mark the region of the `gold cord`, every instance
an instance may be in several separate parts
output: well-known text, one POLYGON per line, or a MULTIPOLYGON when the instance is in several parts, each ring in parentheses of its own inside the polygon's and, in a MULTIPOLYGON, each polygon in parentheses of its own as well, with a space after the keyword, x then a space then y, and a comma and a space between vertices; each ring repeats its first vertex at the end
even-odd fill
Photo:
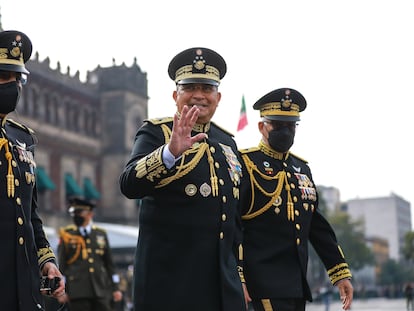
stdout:
POLYGON ((76 250, 74 255, 66 261, 67 264, 71 264, 76 260, 77 260, 80 254, 80 253, 82 249, 82 259, 86 260, 88 256, 87 253, 86 244, 84 238, 81 236, 71 234, 65 231, 65 229, 61 228, 60 231, 60 235, 64 243, 67 244, 72 240, 72 241, 76 242, 76 250))
POLYGON ((6 138, 2 137, 1 139, 0 137, 0 151, 4 146, 5 152, 5 157, 8 162, 8 173, 6 177, 7 181, 7 189, 8 197, 14 197, 15 193, 14 176, 12 168, 12 155, 9 148, 8 141, 6 138))

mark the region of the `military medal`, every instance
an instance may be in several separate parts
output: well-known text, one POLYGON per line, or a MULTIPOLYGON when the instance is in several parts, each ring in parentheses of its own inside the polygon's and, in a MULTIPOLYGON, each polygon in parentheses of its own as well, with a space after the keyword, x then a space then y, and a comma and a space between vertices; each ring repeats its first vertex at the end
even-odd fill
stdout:
POLYGON ((231 147, 220 143, 220 145, 226 158, 227 164, 228 162, 229 167, 228 171, 231 179, 234 183, 235 185, 239 185, 240 183, 240 179, 242 176, 241 165, 235 154, 231 148, 231 147))
POLYGON ((211 193, 211 188, 207 183, 203 183, 200 187, 200 194, 204 197, 206 197, 210 195, 211 193))

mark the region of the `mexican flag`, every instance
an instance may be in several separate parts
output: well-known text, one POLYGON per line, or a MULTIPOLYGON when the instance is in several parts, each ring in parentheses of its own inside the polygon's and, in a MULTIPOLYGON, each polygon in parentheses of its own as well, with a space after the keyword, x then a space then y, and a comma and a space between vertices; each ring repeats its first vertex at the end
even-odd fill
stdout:
POLYGON ((242 98, 242 102, 239 119, 237 130, 237 131, 241 131, 242 130, 246 127, 248 123, 246 110, 245 99, 243 94, 242 98))

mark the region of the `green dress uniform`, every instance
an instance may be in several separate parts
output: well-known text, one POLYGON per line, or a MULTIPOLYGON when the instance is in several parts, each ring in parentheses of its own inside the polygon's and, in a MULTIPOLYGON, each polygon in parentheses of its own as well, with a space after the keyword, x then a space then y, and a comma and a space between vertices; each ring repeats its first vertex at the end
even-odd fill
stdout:
MULTIPOLYGON (((113 291, 118 290, 118 285, 113 279, 115 271, 106 231, 95 225, 91 225, 91 230, 87 235, 83 236, 76 225, 69 225, 59 230, 60 239, 58 249, 58 257, 60 269, 66 280, 66 291, 69 297, 71 303, 80 300, 86 300, 99 305, 99 308, 90 310, 98 310, 107 311, 112 310, 110 306, 113 291)), ((76 309, 74 305, 70 305, 70 311, 83 311, 86 309, 76 309)))
POLYGON ((351 274, 333 230, 327 221, 318 210, 318 195, 308 163, 290 152, 284 153, 278 153, 263 143, 257 147, 241 150, 244 172, 250 181, 244 183, 241 192, 241 202, 243 202, 244 252, 244 273, 248 290, 253 300, 262 300, 264 306, 268 299, 301 298, 312 301, 311 291, 306 279, 308 259, 308 241, 312 244, 326 268, 332 284, 344 278, 350 278, 351 274))
POLYGON ((246 311, 238 267, 238 253, 240 242, 239 188, 241 175, 240 161, 236 145, 231 135, 213 123, 194 126, 191 135, 202 132, 209 136, 185 152, 172 168, 167 168, 162 157, 163 150, 168 142, 172 129, 172 118, 147 120, 137 133, 131 157, 120 177, 121 192, 127 197, 133 199, 142 199, 139 221, 140 232, 137 246, 134 277, 134 302, 135 310, 144 311, 168 310, 173 311, 246 311))
POLYGON ((56 263, 55 257, 43 230, 43 224, 37 212, 37 193, 35 173, 34 148, 36 142, 33 131, 22 125, 9 119, 5 120, 0 120, 1 124, 0 135, 0 204, 1 208, 0 227, 0 234, 3 254, 0 258, 0 274, 2 278, 0 285, 1 298, 0 309, 26 311, 43 310, 43 299, 40 293, 40 272, 44 264, 49 261, 56 263))

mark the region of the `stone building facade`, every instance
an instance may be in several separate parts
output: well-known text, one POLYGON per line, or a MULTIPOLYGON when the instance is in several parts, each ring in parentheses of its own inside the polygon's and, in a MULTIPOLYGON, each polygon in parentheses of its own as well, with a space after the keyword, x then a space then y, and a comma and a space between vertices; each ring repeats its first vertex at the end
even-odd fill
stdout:
POLYGON ((39 192, 38 199, 42 216, 48 225, 59 226, 67 212, 67 199, 71 196, 81 196, 97 201, 96 220, 133 224, 137 224, 138 205, 136 201, 127 199, 120 193, 118 179, 124 165, 129 157, 135 133, 147 116, 148 107, 147 76, 140 68, 135 60, 131 67, 124 65, 113 65, 107 68, 98 67, 87 73, 86 82, 79 81, 79 71, 72 75, 69 68, 63 74, 58 62, 56 69, 52 69, 48 58, 40 61, 37 52, 27 64, 30 75, 15 113, 9 117, 34 129, 38 142, 35 151, 35 158, 37 165, 37 183, 39 192))

